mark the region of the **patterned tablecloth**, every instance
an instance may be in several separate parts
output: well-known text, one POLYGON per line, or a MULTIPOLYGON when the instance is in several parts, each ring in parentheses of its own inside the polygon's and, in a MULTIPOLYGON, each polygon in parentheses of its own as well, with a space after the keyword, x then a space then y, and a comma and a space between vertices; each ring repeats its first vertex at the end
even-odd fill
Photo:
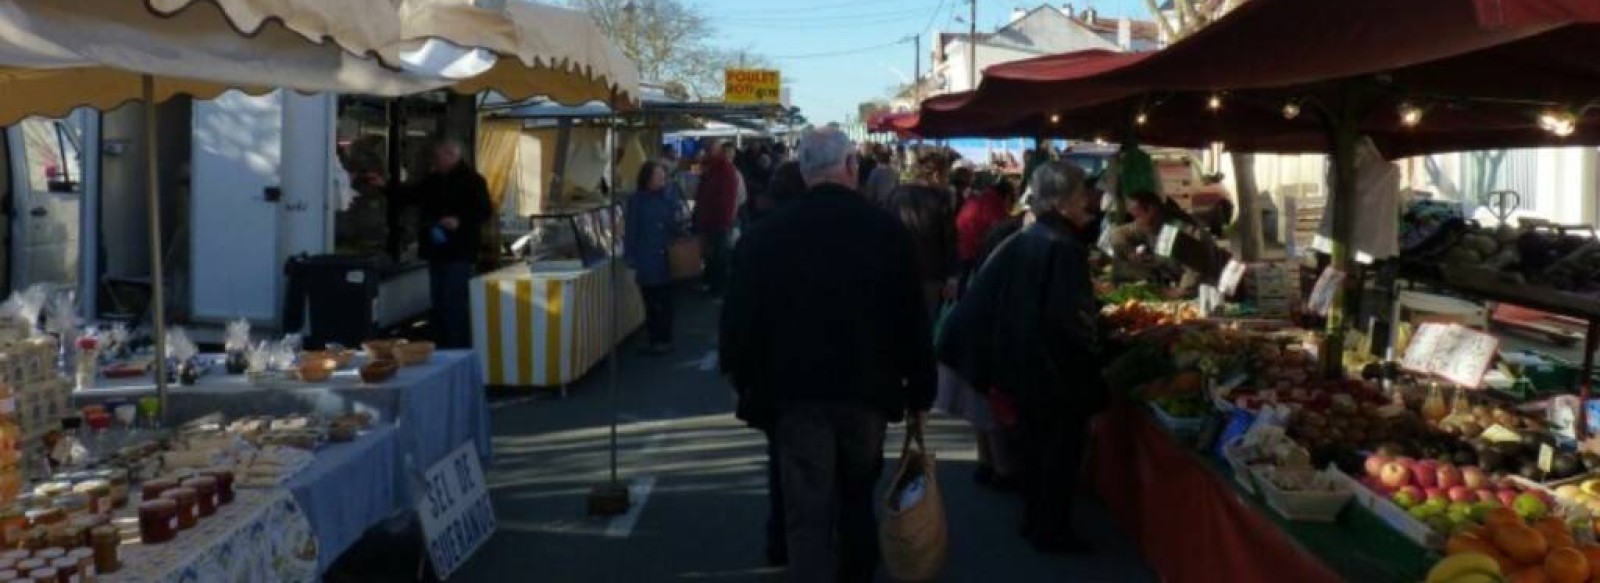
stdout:
POLYGON ((274 583, 309 582, 318 580, 318 548, 305 515, 286 488, 261 491, 240 490, 235 503, 222 507, 216 515, 204 519, 193 529, 182 532, 175 540, 159 545, 125 544, 121 547, 123 569, 98 579, 107 582, 172 583, 274 583))

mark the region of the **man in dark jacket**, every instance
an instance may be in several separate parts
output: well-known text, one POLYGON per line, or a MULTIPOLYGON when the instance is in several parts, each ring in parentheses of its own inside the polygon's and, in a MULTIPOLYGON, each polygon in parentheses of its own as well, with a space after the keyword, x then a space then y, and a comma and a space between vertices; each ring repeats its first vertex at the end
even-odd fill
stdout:
POLYGON ((699 182, 693 217, 694 228, 702 240, 702 250, 705 255, 704 287, 707 292, 715 296, 722 295, 727 280, 729 248, 737 210, 740 174, 731 159, 734 155, 734 145, 722 144, 713 148, 706 159, 699 182))
POLYGON ((873 495, 883 462, 882 447, 887 423, 911 413, 918 421, 934 400, 935 374, 929 323, 923 308, 913 243, 893 217, 871 205, 856 192, 857 170, 848 139, 835 128, 808 133, 799 146, 799 168, 810 190, 745 234, 734 253, 734 276, 725 302, 719 343, 722 369, 739 393, 738 417, 759 428, 768 428, 777 445, 785 510, 789 581, 872 581, 878 557, 873 495))
POLYGON ((462 160, 461 143, 447 139, 435 145, 432 152, 432 171, 416 187, 420 224, 419 232, 419 255, 429 263, 432 311, 430 319, 438 346, 445 348, 470 348, 472 344, 469 305, 469 284, 478 256, 483 230, 493 211, 485 179, 462 160))
POLYGON ((1037 220, 1000 245, 981 270, 947 321, 939 349, 940 360, 963 376, 974 387, 996 391, 1016 407, 1024 459, 1026 513, 1022 532, 1040 550, 1050 552, 1084 552, 1089 546, 1071 533, 1071 509, 1085 443, 1088 420, 1105 405, 1105 389, 1099 379, 1097 313, 1087 260, 1087 249, 1075 233, 1092 222, 1094 201, 1086 193, 1083 170, 1066 162, 1046 162, 1033 175, 1035 195, 1028 203, 1037 220))

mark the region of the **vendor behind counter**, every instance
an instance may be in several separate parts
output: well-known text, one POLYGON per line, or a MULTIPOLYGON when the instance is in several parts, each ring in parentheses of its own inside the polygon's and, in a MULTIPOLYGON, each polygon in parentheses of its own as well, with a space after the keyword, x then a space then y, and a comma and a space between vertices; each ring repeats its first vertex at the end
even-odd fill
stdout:
POLYGON ((1230 256, 1218 247, 1211 233, 1170 201, 1150 191, 1138 191, 1128 196, 1127 210, 1134 220, 1112 229, 1108 236, 1113 255, 1112 262, 1113 279, 1118 282, 1147 281, 1161 286, 1169 299, 1194 298, 1201 283, 1215 283, 1230 256), (1178 225, 1180 237, 1170 258, 1157 255, 1157 240, 1162 227, 1168 224, 1178 225))

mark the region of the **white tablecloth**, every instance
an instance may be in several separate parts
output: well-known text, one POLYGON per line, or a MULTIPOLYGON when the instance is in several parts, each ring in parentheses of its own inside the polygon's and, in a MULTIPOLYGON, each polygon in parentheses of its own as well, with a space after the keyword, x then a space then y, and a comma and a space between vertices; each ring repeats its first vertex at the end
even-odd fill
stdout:
POLYGON ((241 490, 233 504, 223 506, 216 515, 204 519, 194 528, 180 533, 176 539, 157 545, 126 544, 121 547, 123 569, 99 578, 104 582, 173 583, 285 583, 318 581, 318 548, 305 515, 287 490, 280 488, 266 491, 241 490))

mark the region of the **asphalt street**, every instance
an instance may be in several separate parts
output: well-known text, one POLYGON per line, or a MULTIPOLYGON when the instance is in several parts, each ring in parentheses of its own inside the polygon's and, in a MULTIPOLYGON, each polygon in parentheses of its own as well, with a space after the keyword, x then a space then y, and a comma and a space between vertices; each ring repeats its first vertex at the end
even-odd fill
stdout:
MULTIPOLYGON (((782 569, 765 566, 763 524, 767 515, 764 437, 733 418, 733 395, 715 371, 716 305, 686 291, 680 298, 676 353, 663 357, 642 356, 632 341, 621 351, 614 396, 605 362, 562 397, 550 394, 495 398, 493 404, 494 456, 488 476, 499 528, 496 534, 451 581, 643 582, 648 581, 782 581, 782 569), (611 411, 618 419, 618 473, 634 494, 630 513, 615 518, 589 518, 584 504, 591 487, 608 481, 611 411)), ((975 457, 974 440, 964 422, 938 417, 931 422, 929 446, 937 455, 950 526, 951 550, 944 581, 1028 581, 1131 582, 1156 580, 1130 542, 1110 524, 1102 508, 1090 498, 1078 500, 1078 528, 1097 542, 1096 555, 1067 557, 1039 554, 1014 534, 1022 511, 1020 499, 978 487, 971 479, 975 457)), ((903 434, 895 426, 886 441, 886 473, 894 468, 903 434)))

